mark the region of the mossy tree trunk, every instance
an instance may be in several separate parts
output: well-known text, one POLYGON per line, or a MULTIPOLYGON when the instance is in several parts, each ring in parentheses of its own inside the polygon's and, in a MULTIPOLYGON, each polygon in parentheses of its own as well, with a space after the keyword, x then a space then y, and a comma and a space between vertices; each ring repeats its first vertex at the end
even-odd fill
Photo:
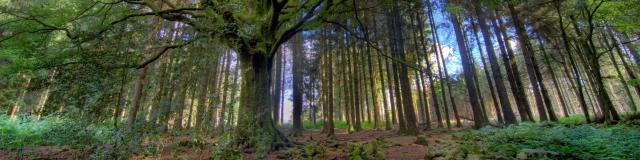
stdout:
POLYGON ((268 147, 269 150, 277 148, 288 141, 276 128, 273 122, 271 114, 271 105, 270 79, 270 73, 272 65, 270 58, 265 53, 257 53, 239 53, 239 57, 242 80, 241 82, 240 101, 240 105, 238 117, 238 122, 233 134, 235 142, 240 148, 255 148, 268 147))

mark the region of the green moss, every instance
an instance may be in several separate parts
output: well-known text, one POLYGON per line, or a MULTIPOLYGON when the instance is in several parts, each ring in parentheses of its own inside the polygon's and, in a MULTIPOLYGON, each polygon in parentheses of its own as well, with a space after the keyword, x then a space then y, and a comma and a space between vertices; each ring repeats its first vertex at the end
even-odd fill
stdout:
POLYGON ((316 160, 323 159, 327 149, 323 146, 315 142, 312 142, 300 147, 289 148, 279 153, 277 156, 278 159, 287 159, 306 160, 316 160))
POLYGON ((384 153, 383 148, 390 146, 390 143, 380 138, 375 139, 365 143, 354 143, 352 142, 348 143, 349 159, 354 160, 380 160, 385 159, 384 157, 384 153))
POLYGON ((421 135, 416 137, 416 141, 413 143, 426 146, 428 145, 428 142, 425 136, 421 135))

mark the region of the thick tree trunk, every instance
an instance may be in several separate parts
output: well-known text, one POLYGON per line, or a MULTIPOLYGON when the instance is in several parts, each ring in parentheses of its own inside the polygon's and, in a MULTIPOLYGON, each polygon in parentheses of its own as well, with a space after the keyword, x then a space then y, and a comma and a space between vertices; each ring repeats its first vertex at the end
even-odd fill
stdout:
POLYGON ((270 77, 270 73, 272 65, 269 58, 262 53, 249 53, 239 52, 239 57, 242 80, 241 85, 239 111, 238 118, 238 122, 233 134, 235 145, 246 149, 253 148, 267 147, 272 150, 281 147, 282 144, 286 144, 288 141, 276 128, 272 121, 271 110, 271 92, 269 91, 270 77), (268 137, 270 140, 262 139, 255 139, 258 137, 268 137), (268 145, 266 146, 258 146, 260 145, 268 145))
POLYGON ((295 136, 301 136, 303 128, 302 124, 303 90, 303 85, 304 55, 305 57, 303 46, 303 41, 302 34, 299 34, 292 38, 292 42, 293 66, 293 86, 292 90, 293 100, 293 111, 292 115, 293 119, 292 118, 293 123, 292 128, 290 135, 295 136))

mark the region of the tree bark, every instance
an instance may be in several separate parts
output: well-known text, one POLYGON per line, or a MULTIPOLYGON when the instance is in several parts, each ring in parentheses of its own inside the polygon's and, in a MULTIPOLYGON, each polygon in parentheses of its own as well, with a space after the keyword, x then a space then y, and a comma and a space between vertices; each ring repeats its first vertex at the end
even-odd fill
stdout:
POLYGON ((541 93, 543 89, 540 82, 542 77, 538 77, 536 63, 534 54, 533 49, 529 41, 529 37, 527 33, 523 23, 518 16, 519 12, 517 12, 511 1, 510 3, 509 1, 508 6, 511 16, 512 21, 517 33, 519 42, 524 58, 529 80, 531 85, 539 115, 540 121, 546 121, 551 119, 549 118, 554 116, 548 115, 547 112, 548 108, 553 108, 551 107, 546 107, 551 105, 545 103, 549 97, 541 93))
POLYGON ((293 114, 292 112, 293 122, 292 129, 290 134, 293 136, 301 136, 303 128, 302 127, 302 117, 301 119, 302 114, 303 96, 302 89, 303 91, 303 77, 304 57, 303 44, 302 34, 299 34, 293 38, 292 46, 293 62, 293 87, 292 91, 293 99, 293 114))
POLYGON ((480 3, 476 3, 476 12, 478 16, 478 23, 482 33, 484 42, 486 48, 491 69, 493 78, 496 86, 496 90, 498 93, 499 101, 501 108, 501 112, 504 119, 505 124, 516 124, 517 122, 508 97, 507 92, 502 75, 499 64, 498 59, 493 46, 493 42, 491 39, 491 34, 487 25, 486 19, 486 13, 481 9, 480 3))
POLYGON ((530 111, 530 107, 528 102, 526 93, 524 91, 520 77, 519 78, 520 73, 517 66, 514 55, 509 42, 509 38, 503 23, 500 17, 498 17, 499 14, 495 10, 493 25, 494 29, 501 52, 501 56, 504 64, 508 80, 510 84, 512 93, 516 102, 516 107, 520 115, 522 121, 533 121, 532 116, 530 111))
POLYGON ((561 31, 562 35, 562 38, 565 50, 567 54, 571 64, 573 73, 575 77, 576 87, 579 93, 575 93, 578 95, 578 99, 580 103, 584 115, 587 122, 590 123, 591 121, 585 98, 585 95, 582 82, 581 79, 580 73, 574 60, 572 55, 571 46, 566 32, 564 26, 562 15, 560 11, 560 4, 561 6, 560 0, 554 0, 555 8, 556 12, 559 17, 558 19, 559 23, 559 27, 561 31))
POLYGON ((464 78, 469 97, 471 103, 471 107, 473 111, 474 123, 474 128, 480 128, 485 126, 486 124, 482 117, 482 113, 478 99, 476 90, 476 86, 475 82, 473 78, 473 73, 475 70, 470 60, 471 57, 467 50, 465 43, 464 36, 459 19, 458 15, 452 12, 450 19, 453 24, 459 50, 461 54, 461 58, 464 75, 464 78))

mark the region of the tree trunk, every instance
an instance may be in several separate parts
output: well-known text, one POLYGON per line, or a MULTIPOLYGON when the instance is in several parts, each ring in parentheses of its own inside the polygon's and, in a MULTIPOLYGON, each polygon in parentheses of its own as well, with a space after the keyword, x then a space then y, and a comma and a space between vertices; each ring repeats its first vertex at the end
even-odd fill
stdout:
MULTIPOLYGON (((232 114, 231 112, 233 108, 231 105, 227 105, 228 94, 229 96, 228 90, 231 84, 229 77, 230 77, 231 72, 230 68, 231 64, 231 55, 230 51, 228 54, 225 50, 225 66, 223 69, 224 75, 223 82, 221 82, 222 87, 221 92, 222 90, 222 97, 220 105, 220 121, 217 128, 222 131, 226 130, 225 129, 225 125, 224 118, 225 120, 225 115, 229 117, 230 118, 232 114)), ((227 119, 227 123, 229 122, 227 119)))
POLYGON ((205 117, 207 108, 206 107, 207 96, 208 92, 207 91, 209 87, 208 79, 209 79, 210 72, 208 72, 207 68, 210 68, 214 62, 208 61, 207 62, 206 67, 201 69, 202 74, 204 74, 200 77, 200 81, 199 84, 201 85, 199 94, 198 99, 198 105, 196 110, 195 127, 198 130, 204 130, 207 125, 205 125, 205 117))
MULTIPOLYGON (((431 95, 433 100, 438 122, 438 127, 442 127, 442 117, 439 111, 440 107, 439 106, 438 98, 433 81, 431 69, 431 65, 427 55, 426 45, 424 42, 424 37, 422 33, 422 22, 419 18, 419 12, 415 12, 416 16, 412 16, 411 21, 413 41, 414 41, 414 49, 416 52, 416 60, 419 67, 425 70, 426 70, 431 89, 431 95), (426 62, 426 67, 422 68, 422 57, 423 55, 426 62), (420 28, 415 24, 416 22, 420 24, 420 28), (417 47, 422 45, 422 48, 417 47), (420 39, 420 41, 417 40, 420 39)), ((420 114, 421 119, 423 119, 427 130, 431 128, 431 124, 429 108, 429 102, 426 94, 427 90, 425 86, 426 85, 424 71, 420 71, 418 76, 418 71, 414 70, 415 79, 418 90, 418 97, 419 103, 418 107, 420 114)))
POLYGON ((564 95, 563 95, 558 83, 557 79, 550 62, 550 57, 546 51, 545 52, 544 46, 540 37, 538 37, 539 45, 541 51, 545 59, 544 61, 547 67, 548 71, 551 76, 556 93, 557 97, 558 95, 558 100, 560 103, 563 110, 564 117, 568 117, 568 107, 565 101, 564 100, 564 95))
POLYGON ((471 103, 471 107, 473 111, 474 123, 474 128, 480 128, 485 126, 486 124, 482 117, 482 113, 478 99, 476 91, 476 85, 473 78, 473 73, 475 70, 470 60, 472 58, 468 52, 465 43, 464 36, 459 19, 458 15, 452 13, 450 19, 453 24, 458 46, 461 56, 462 65, 464 74, 464 78, 469 97, 471 103))
MULTIPOLYGON (((282 80, 282 70, 283 62, 282 57, 284 51, 280 50, 274 55, 275 63, 275 73, 274 77, 275 79, 273 83, 274 84, 273 93, 273 103, 272 107, 273 119, 278 120, 280 119, 280 106, 280 101, 281 97, 282 87, 283 86, 281 82, 282 80)), ((276 126, 278 125, 278 121, 273 121, 276 126)))
MULTIPOLYGON (((416 121, 414 107, 412 99, 411 88, 408 77, 408 71, 407 66, 394 63, 398 67, 393 67, 399 72, 396 72, 397 78, 399 81, 399 87, 401 91, 402 106, 402 110, 397 111, 403 116, 399 118, 402 123, 400 125, 400 133, 413 135, 418 134, 418 129, 416 125, 416 121), (403 127, 403 123, 407 127, 403 127), (404 120, 405 122, 401 121, 404 120)), ((402 19, 400 15, 399 0, 395 0, 391 9, 391 16, 394 23, 392 23, 391 28, 395 33, 395 35, 391 37, 394 38, 395 49, 393 53, 394 57, 401 61, 405 61, 404 48, 403 44, 404 40, 402 34, 402 19)))
POLYGON ((526 93, 524 91, 520 77, 519 78, 520 73, 517 66, 514 55, 509 42, 509 38, 503 23, 500 17, 496 17, 499 15, 496 10, 494 13, 494 19, 493 23, 494 31, 496 35, 498 43, 500 47, 502 60, 505 65, 505 69, 511 88, 512 93, 516 102, 516 107, 520 115, 522 121, 533 121, 532 116, 530 111, 530 107, 528 102, 526 93))
MULTIPOLYGON (((486 63, 484 55, 484 51, 482 49, 482 45, 481 45, 479 37, 477 33, 477 27, 475 26, 475 22, 471 22, 474 36, 477 44, 480 56, 480 58, 483 68, 487 82, 490 92, 494 107, 498 121, 499 124, 504 124, 504 121, 500 108, 501 101, 498 100, 496 96, 494 87, 493 82, 490 75, 489 70, 486 63)), ((484 40, 487 41, 486 37, 484 40)), ((492 48, 492 45, 488 45, 491 46, 492 48)))
MULTIPOLYGON (((637 107, 627 83, 627 82, 624 77, 621 70, 620 70, 618 62, 617 62, 613 53, 613 48, 609 43, 607 39, 605 38, 606 39, 601 39, 601 42, 604 47, 608 50, 608 55, 610 59, 617 74, 617 77, 621 83, 624 90, 630 103, 629 107, 635 114, 636 110, 636 106, 637 107)), ((613 96, 616 96, 615 90, 611 87, 611 84, 609 84, 609 87, 612 92, 614 92, 613 96)), ((607 36, 603 34, 603 38, 607 36)), ((619 51, 621 50, 616 50, 619 51)))
POLYGON ((559 18, 559 27, 561 31, 564 47, 570 61, 575 80, 576 87, 579 93, 577 93, 580 104, 583 111, 583 113, 587 122, 589 123, 591 122, 588 109, 586 103, 584 90, 582 86, 583 86, 581 79, 580 73, 574 60, 572 55, 571 46, 566 32, 564 26, 562 15, 560 11, 560 0, 554 0, 556 13, 558 14, 559 18))
POLYGON ((293 123, 292 128, 290 135, 295 136, 301 136, 303 128, 302 125, 302 116, 303 94, 303 85, 304 55, 305 57, 303 46, 303 39, 302 34, 297 34, 292 40, 293 68, 293 87, 292 91, 293 99, 293 111, 292 115, 293 119, 292 118, 293 123))
POLYGON ((508 97, 506 88, 505 86, 497 56, 491 38, 491 34, 487 25, 486 19, 486 13, 482 9, 479 2, 477 3, 476 10, 478 17, 478 23, 482 33, 484 42, 486 48, 491 69, 493 78, 496 86, 496 90, 498 93, 499 101, 501 108, 501 115, 504 119, 504 123, 507 125, 517 123, 514 112, 511 108, 511 104, 508 97))
POLYGON ((534 54, 533 49, 529 41, 529 37, 524 26, 524 23, 520 21, 520 18, 518 17, 518 13, 511 2, 507 4, 511 15, 512 21, 517 33, 519 42, 524 58, 529 80, 531 85, 539 115, 540 121, 545 121, 550 119, 554 115, 548 115, 547 110, 551 108, 549 104, 545 104, 549 96, 542 95, 543 89, 540 82, 542 77, 538 77, 536 63, 534 54))
POLYGON ((377 92, 375 88, 375 82, 374 80, 375 78, 372 66, 372 61, 371 56, 373 56, 373 55, 370 50, 370 47, 367 47, 367 55, 365 55, 367 59, 368 63, 368 71, 370 76, 369 79, 369 83, 370 91, 372 95, 373 109, 374 129, 379 131, 380 127, 379 121, 380 119, 380 113, 379 115, 380 108, 380 104, 379 104, 377 92))
MULTIPOLYGON (((611 38, 613 47, 614 47, 619 58, 629 78, 629 79, 633 80, 637 79, 637 77, 634 72, 625 59, 625 56, 622 49, 621 50, 620 44, 618 40, 612 30, 612 29, 608 28, 607 31, 611 38)), ((634 113, 637 112, 638 108, 634 101, 634 97, 630 94, 628 94, 629 98, 632 103, 631 109, 634 113)), ((636 85, 633 85, 636 95, 640 95, 640 86, 636 85)), ((612 58, 611 60, 614 62, 616 69, 618 69, 618 67, 616 60, 612 58)), ((626 85, 626 81, 622 81, 625 82, 624 87, 628 89, 629 86, 626 85)), ((605 36, 603 35, 603 37, 607 37, 605 36)), ((632 48, 634 47, 629 47, 632 48)))
POLYGON ((21 78, 26 80, 22 87, 22 90, 18 92, 18 93, 16 96, 16 100, 14 104, 10 106, 8 110, 7 115, 10 118, 8 119, 12 119, 19 110, 21 108, 19 107, 24 105, 24 101, 26 96, 28 87, 31 85, 31 78, 26 75, 27 74, 20 74, 20 76, 21 78))
POLYGON ((272 60, 263 53, 252 53, 249 51, 240 51, 239 57, 242 80, 241 85, 239 111, 238 118, 237 127, 235 127, 234 142, 237 146, 245 148, 255 148, 266 147, 272 150, 281 147, 280 146, 289 142, 275 127, 274 123, 272 122, 270 100, 271 102, 271 93, 269 90, 271 65, 270 60, 272 60), (267 137, 271 140, 260 139, 260 143, 258 143, 257 137, 267 137))
POLYGON ((450 78, 447 69, 446 61, 444 58, 442 51, 441 44, 439 40, 439 36, 437 31, 437 27, 435 21, 433 17, 433 11, 431 1, 427 0, 428 14, 429 23, 432 28, 432 38, 435 39, 434 49, 437 49, 435 53, 437 54, 436 57, 437 62, 440 67, 440 63, 442 64, 443 72, 439 71, 441 87, 443 95, 443 99, 445 106, 445 114, 448 127, 449 129, 449 117, 448 119, 449 114, 447 110, 446 99, 445 82, 449 93, 449 97, 451 102, 451 106, 454 113, 454 117, 456 120, 456 126, 461 128, 461 123, 456 103, 453 94, 451 84, 449 81, 450 78), (441 75, 444 73, 444 76, 441 75))
POLYGON ((143 68, 138 69, 137 78, 136 78, 133 90, 131 103, 131 107, 130 107, 126 126, 127 130, 131 131, 135 122, 138 109, 139 109, 141 96, 145 79, 147 67, 143 67, 143 68))

